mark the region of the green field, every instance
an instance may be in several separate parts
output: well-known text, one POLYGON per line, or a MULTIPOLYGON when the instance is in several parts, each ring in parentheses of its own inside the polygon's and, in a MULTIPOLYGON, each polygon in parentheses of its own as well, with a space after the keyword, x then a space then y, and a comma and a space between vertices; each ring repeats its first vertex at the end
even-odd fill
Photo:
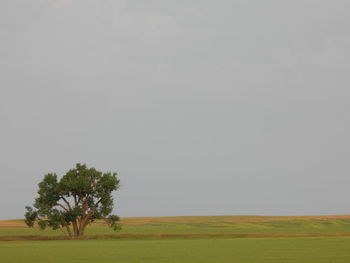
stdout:
MULTIPOLYGON (((329 263, 350 262, 350 235, 350 220, 348 216, 338 217, 254 217, 184 217, 123 219, 123 230, 116 233, 108 229, 101 223, 97 223, 89 228, 86 235, 112 235, 114 236, 88 240, 59 240, 37 241, 0 241, 0 262, 63 262, 67 263, 74 262, 185 262, 288 262, 299 263, 325 262, 329 263), (300 237, 301 233, 309 237, 300 237), (237 236, 227 237, 231 234, 237 236)), ((53 231, 25 228, 22 221, 0 221, 0 239, 4 237, 29 236, 48 236, 55 237, 61 235, 59 231, 53 231)))
POLYGON ((317 263, 350 262, 350 237, 338 237, 336 238, 259 238, 237 239, 210 239, 144 240, 98 240, 60 241, 42 241, 0 242, 0 261, 8 263, 33 262, 60 262, 64 263, 91 262, 101 263, 118 262, 183 262, 222 262, 237 262, 241 263, 266 262, 317 263))

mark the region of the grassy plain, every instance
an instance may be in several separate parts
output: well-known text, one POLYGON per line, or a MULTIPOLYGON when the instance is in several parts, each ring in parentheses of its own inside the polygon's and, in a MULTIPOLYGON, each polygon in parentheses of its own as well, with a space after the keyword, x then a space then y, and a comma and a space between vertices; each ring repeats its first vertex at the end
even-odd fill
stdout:
POLYGON ((259 238, 235 239, 203 239, 149 240, 98 240, 58 241, 32 241, 10 242, 0 242, 0 260, 7 263, 38 262, 63 263, 76 263, 80 262, 91 263, 107 263, 118 262, 123 263, 140 262, 152 263, 159 262, 163 263, 178 262, 185 263, 190 262, 211 263, 216 262, 263 263, 268 262, 283 263, 350 263, 350 237, 338 237, 336 238, 259 238))
MULTIPOLYGON (((50 262, 54 263, 65 262, 98 262, 102 263, 115 262, 213 262, 262 262, 291 262, 296 263, 329 262, 350 262, 350 216, 292 217, 229 216, 219 216, 215 217, 170 217, 148 218, 122 218, 123 230, 116 233, 107 228, 102 222, 98 222, 89 228, 86 235, 101 235, 101 239, 81 240, 18 241, 0 241, 0 262, 50 262)), ((59 231, 32 229, 26 228, 21 220, 0 221, 0 239, 7 237, 49 236, 54 238, 62 235, 59 231)))
MULTIPOLYGON (((123 230, 119 232, 115 232, 110 229, 102 222, 98 222, 87 228, 86 235, 152 235, 175 234, 181 235, 202 234, 218 235, 225 234, 264 234, 268 235, 273 234, 287 235, 300 234, 350 234, 350 215, 344 215, 342 216, 305 216, 301 217, 241 216, 212 216, 166 217, 123 218, 121 222, 123 226, 123 230)), ((60 231, 47 230, 43 231, 38 228, 29 228, 24 224, 23 220, 4 220, 0 222, 0 238, 6 236, 63 236, 60 231)))

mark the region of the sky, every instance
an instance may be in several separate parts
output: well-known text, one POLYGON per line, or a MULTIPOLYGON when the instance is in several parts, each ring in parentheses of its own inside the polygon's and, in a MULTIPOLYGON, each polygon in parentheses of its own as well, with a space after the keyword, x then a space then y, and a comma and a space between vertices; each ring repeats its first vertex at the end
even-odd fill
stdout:
POLYGON ((79 162, 103 171, 118 172, 122 187, 115 194, 115 212, 121 216, 244 215, 294 215, 349 214, 350 100, 349 82, 350 78, 350 0, 296 0, 292 1, 270 0, 146 0, 0 0, 0 219, 22 218, 25 205, 33 204, 39 182, 47 172, 55 172, 61 176, 79 162))

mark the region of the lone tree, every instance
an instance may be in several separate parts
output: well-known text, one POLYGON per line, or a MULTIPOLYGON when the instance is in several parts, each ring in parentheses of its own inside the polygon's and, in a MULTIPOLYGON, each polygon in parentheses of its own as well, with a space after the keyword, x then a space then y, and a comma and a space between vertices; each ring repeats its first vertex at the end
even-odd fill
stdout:
POLYGON ((113 207, 113 203, 112 192, 119 189, 120 183, 116 173, 103 173, 93 168, 87 168, 86 165, 77 163, 75 168, 70 170, 58 181, 56 173, 47 173, 39 184, 38 197, 35 199, 34 208, 26 206, 25 220, 26 224, 32 228, 36 222, 42 230, 48 227, 54 229, 59 229, 67 236, 72 239, 83 236, 87 226, 97 219, 105 219, 108 225, 115 230, 119 230, 121 226, 117 223, 120 217, 111 214, 113 207))

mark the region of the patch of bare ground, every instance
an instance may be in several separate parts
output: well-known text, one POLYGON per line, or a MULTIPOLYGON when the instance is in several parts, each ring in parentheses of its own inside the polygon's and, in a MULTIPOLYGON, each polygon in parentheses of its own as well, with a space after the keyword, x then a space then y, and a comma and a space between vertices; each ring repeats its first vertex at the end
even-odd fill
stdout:
MULTIPOLYGON (((90 235, 78 238, 76 239, 80 240, 103 239, 136 239, 173 238, 282 238, 289 237, 287 238, 314 237, 341 237, 350 236, 350 233, 332 234, 247 234, 241 233, 239 234, 129 234, 107 235, 90 235)), ((0 237, 0 241, 36 241, 59 240, 68 240, 68 238, 64 236, 56 236, 52 237, 44 236, 4 236, 0 237)))

